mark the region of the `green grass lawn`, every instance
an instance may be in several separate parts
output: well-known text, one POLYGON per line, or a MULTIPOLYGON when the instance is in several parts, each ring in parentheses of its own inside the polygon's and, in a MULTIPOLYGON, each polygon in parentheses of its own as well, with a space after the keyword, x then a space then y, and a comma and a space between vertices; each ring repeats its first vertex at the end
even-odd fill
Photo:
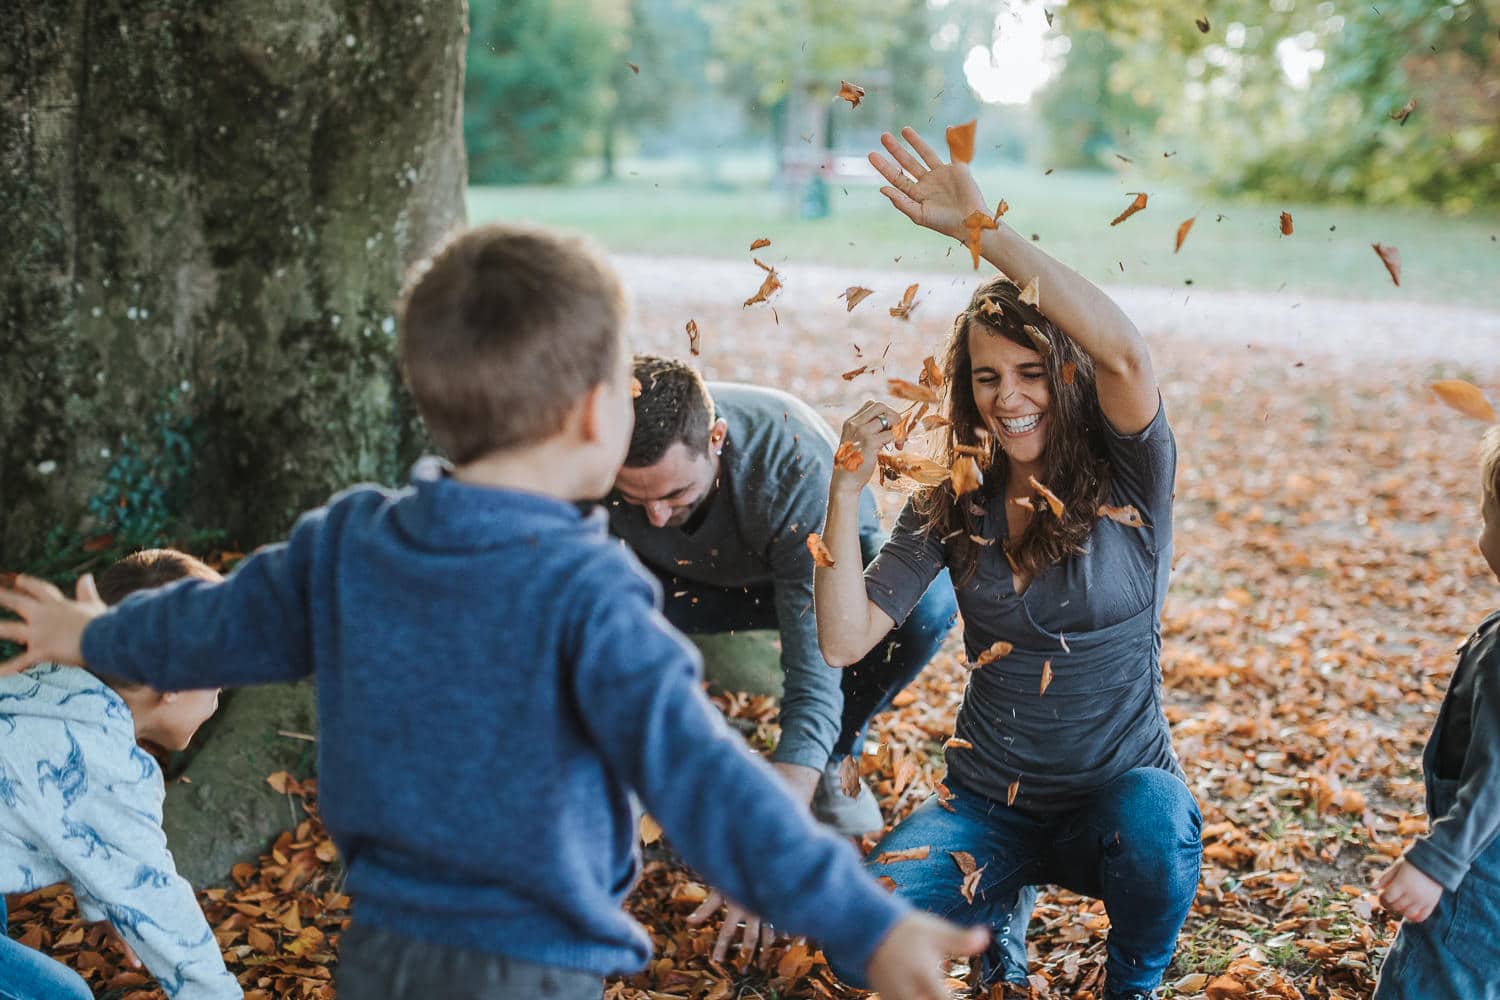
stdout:
MULTIPOLYGON (((1453 217, 1426 210, 1260 203, 1207 197, 1140 179, 1140 175, 1057 171, 1049 175, 1029 166, 979 170, 981 186, 992 202, 1004 197, 1012 207, 1006 221, 1025 235, 1036 234, 1047 250, 1100 282, 1274 291, 1354 299, 1413 300, 1500 309, 1500 212, 1453 217), (1402 256, 1402 287, 1394 287, 1370 245, 1375 242, 1397 246, 1402 256), (1116 227, 1108 225, 1140 189, 1150 194, 1149 208, 1116 227), (1172 251, 1177 225, 1194 214, 1198 218, 1180 254, 1172 251), (1296 228, 1291 238, 1279 235, 1279 212, 1291 212, 1296 228)), ((963 249, 953 244, 954 260, 944 261, 949 244, 914 227, 879 195, 874 180, 854 179, 830 184, 831 216, 815 222, 799 218, 792 197, 745 169, 736 179, 708 184, 681 163, 629 163, 618 181, 551 186, 471 187, 468 199, 471 221, 514 220, 564 227, 589 234, 616 253, 745 259, 751 240, 769 236, 774 245, 762 253, 765 260, 921 271, 958 266, 963 249)))

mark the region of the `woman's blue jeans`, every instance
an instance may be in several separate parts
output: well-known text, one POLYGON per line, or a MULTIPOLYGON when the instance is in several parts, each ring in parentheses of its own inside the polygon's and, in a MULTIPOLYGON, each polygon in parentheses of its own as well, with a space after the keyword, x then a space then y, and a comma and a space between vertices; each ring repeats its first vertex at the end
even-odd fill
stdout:
MULTIPOLYGON (((962 924, 985 924, 995 937, 985 957, 985 972, 1002 958, 997 952, 1014 931, 1011 922, 1020 892, 1030 885, 1053 884, 1103 900, 1111 924, 1107 944, 1107 996, 1150 991, 1158 985, 1175 952, 1177 936, 1197 892, 1201 856, 1201 816, 1191 793, 1182 780, 1158 768, 1136 768, 1099 790, 1085 806, 1059 814, 1027 813, 952 784, 951 813, 932 797, 882 840, 866 859, 871 874, 895 880, 897 894, 923 910, 962 924), (983 871, 971 904, 962 893, 963 874, 950 852, 969 852, 983 871), (879 864, 879 855, 930 845, 927 859, 879 864)), ((849 983, 860 984, 860 977, 835 968, 849 983)))
MULTIPOLYGON (((82 978, 72 970, 38 951, 11 939, 6 935, 0 935, 0 1000, 91 1000, 93 993, 82 978)), ((7 913, 4 898, 0 895, 0 925, 4 925, 7 913)))

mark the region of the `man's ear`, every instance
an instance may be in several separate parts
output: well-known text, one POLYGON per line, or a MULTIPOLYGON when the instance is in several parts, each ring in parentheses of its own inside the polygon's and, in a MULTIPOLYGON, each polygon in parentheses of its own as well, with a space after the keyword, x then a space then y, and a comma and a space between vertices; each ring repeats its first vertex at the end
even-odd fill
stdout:
POLYGON ((709 448, 715 454, 720 453, 728 433, 728 426, 726 421, 721 418, 716 420, 710 429, 709 440, 709 448))
POLYGON ((587 443, 591 443, 600 440, 605 398, 609 387, 603 381, 593 386, 575 403, 571 420, 581 441, 587 443))

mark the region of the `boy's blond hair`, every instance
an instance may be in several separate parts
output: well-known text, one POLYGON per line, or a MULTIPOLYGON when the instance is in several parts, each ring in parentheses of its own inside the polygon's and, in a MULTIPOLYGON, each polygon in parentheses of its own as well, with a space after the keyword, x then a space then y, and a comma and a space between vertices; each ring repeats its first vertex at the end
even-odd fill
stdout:
POLYGON ((556 433, 577 400, 616 371, 626 313, 625 293, 608 264, 583 240, 529 227, 491 224, 460 233, 414 269, 398 311, 401 365, 418 409, 434 442, 457 464, 467 464, 487 454, 540 442, 556 433))
POLYGON ((1489 428, 1482 440, 1480 466, 1482 480, 1486 501, 1500 502, 1500 424, 1489 428))

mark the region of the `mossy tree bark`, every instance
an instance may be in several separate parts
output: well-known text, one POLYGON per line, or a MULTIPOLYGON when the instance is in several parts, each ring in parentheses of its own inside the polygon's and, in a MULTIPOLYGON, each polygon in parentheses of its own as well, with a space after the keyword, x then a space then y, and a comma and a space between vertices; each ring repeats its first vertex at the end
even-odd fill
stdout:
MULTIPOLYGON (((48 558, 101 534, 142 541, 169 524, 179 538, 200 529, 223 530, 226 543, 247 548, 285 535, 297 514, 355 481, 400 481, 421 437, 395 370, 392 308, 406 267, 463 219, 465 164, 460 128, 466 22, 465 0, 222 0, 0 0, 0 392, 0 570, 62 564, 48 558)), ((168 823, 183 868, 200 881, 227 875, 227 857, 259 847, 289 820, 286 803, 263 786, 265 774, 306 762, 308 744, 276 736, 278 730, 311 731, 306 686, 248 692, 227 704, 224 721, 169 796, 168 823)))

